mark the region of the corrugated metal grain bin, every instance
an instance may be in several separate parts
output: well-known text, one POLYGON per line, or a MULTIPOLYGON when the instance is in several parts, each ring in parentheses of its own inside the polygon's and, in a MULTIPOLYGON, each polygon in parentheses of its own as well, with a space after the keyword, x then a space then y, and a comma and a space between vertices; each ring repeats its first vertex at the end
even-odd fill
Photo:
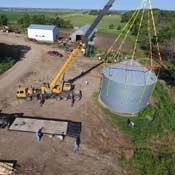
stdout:
POLYGON ((103 72, 103 78, 101 90, 100 95, 100 99, 104 105, 111 109, 112 111, 125 114, 135 114, 139 112, 139 111, 147 106, 149 99, 155 84, 157 80, 155 73, 142 66, 141 64, 136 61, 132 60, 128 60, 122 62, 118 64, 111 65, 105 68, 103 72))

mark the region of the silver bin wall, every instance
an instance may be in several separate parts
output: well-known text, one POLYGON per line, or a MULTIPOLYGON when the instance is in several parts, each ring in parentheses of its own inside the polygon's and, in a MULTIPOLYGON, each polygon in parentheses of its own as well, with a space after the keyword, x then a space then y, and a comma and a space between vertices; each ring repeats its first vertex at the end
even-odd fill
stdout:
POLYGON ((127 60, 118 64, 111 65, 105 68, 103 72, 103 76, 102 85, 100 93, 100 98, 103 103, 109 108, 115 112, 126 114, 135 114, 139 112, 139 111, 147 106, 150 97, 155 84, 157 80, 155 73, 143 67, 136 61, 131 60, 127 60))

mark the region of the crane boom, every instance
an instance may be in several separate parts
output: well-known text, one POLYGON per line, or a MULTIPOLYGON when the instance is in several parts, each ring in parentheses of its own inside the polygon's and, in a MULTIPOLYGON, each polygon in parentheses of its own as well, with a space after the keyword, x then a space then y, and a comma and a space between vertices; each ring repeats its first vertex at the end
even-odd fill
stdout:
POLYGON ((102 19, 104 16, 112 6, 115 1, 116 0, 109 0, 108 2, 104 7, 99 13, 97 17, 88 30, 84 36, 83 35, 82 42, 85 42, 87 38, 88 38, 99 23, 102 19))
MULTIPOLYGON (((37 97, 38 99, 38 93, 43 95, 46 94, 51 96, 49 97, 54 97, 55 93, 57 97, 64 98, 59 95, 62 94, 62 95, 65 94, 61 92, 65 91, 69 92, 73 89, 70 87, 72 87, 71 83, 67 82, 68 83, 64 82, 64 78, 62 81, 60 85, 58 86, 57 87, 57 83, 61 78, 64 74, 66 70, 67 70, 69 66, 75 59, 80 53, 83 48, 83 44, 80 44, 82 45, 75 49, 74 49, 71 54, 70 54, 61 68, 57 73, 53 80, 52 80, 50 84, 44 83, 39 91, 31 86, 31 88, 19 87, 17 90, 16 97, 19 98, 26 98, 30 97, 31 100, 33 97, 37 97), (51 93, 50 91, 51 89, 51 93)), ((82 39, 82 43, 85 43, 86 39, 90 36, 92 32, 101 20, 103 17, 112 6, 115 0, 109 0, 107 4, 104 6, 103 10, 101 10, 99 14, 86 33, 83 37, 82 39)), ((78 97, 81 98, 81 94, 82 93, 78 94, 78 97)), ((43 98, 43 96, 41 96, 41 101, 43 98)), ((66 99, 68 98, 66 95, 66 99)), ((74 95, 75 97, 75 94, 74 95)), ((73 99, 73 96, 72 97, 73 99)))
POLYGON ((62 76, 68 67, 74 60, 76 57, 80 52, 80 50, 78 49, 74 49, 73 51, 69 56, 66 61, 57 74, 50 84, 50 88, 53 89, 58 81, 59 81, 62 76))
MULTIPOLYGON (((68 67, 74 60, 79 53, 81 52, 79 48, 75 49, 74 49, 72 53, 69 56, 66 61, 57 74, 50 84, 50 88, 53 89, 56 85, 57 83, 63 75, 68 67)), ((107 4, 104 6, 103 10, 101 10, 99 14, 88 30, 84 36, 83 35, 82 42, 84 43, 86 39, 87 39, 98 24, 107 12, 112 6, 115 1, 116 0, 109 0, 107 4)))

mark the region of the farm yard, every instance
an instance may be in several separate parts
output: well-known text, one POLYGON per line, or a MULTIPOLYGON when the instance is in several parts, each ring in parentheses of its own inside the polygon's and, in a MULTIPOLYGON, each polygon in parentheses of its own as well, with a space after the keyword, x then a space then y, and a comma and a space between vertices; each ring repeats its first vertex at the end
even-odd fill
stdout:
MULTIPOLYGON (((41 81, 49 81, 56 72, 66 58, 65 54, 63 59, 55 59, 46 54, 51 47, 29 43, 24 40, 23 36, 17 36, 13 34, 0 33, 1 42, 11 44, 22 44, 31 48, 31 50, 26 53, 25 57, 7 72, 1 76, 0 99, 1 100, 0 107, 4 113, 23 113, 27 116, 36 116, 59 119, 77 121, 82 123, 81 148, 77 158, 72 152, 73 138, 66 137, 64 142, 61 142, 55 138, 54 139, 44 136, 40 144, 36 142, 34 134, 26 133, 10 132, 6 130, 0 130, 1 134, 3 137, 0 142, 1 148, 0 155, 1 159, 17 159, 21 167, 18 174, 43 174, 51 175, 57 172, 70 174, 74 173, 87 174, 107 174, 109 170, 114 174, 122 174, 122 170, 118 166, 117 156, 121 153, 117 151, 116 147, 123 147, 122 144, 126 144, 118 132, 109 127, 107 123, 110 123, 110 120, 104 118, 102 112, 97 106, 94 108, 95 103, 91 98, 94 92, 98 89, 100 84, 99 79, 102 66, 90 72, 87 76, 83 77, 75 82, 77 89, 81 89, 83 93, 83 97, 81 101, 74 104, 73 108, 68 101, 59 102, 61 101, 49 100, 41 108, 38 102, 30 102, 22 100, 17 100, 15 96, 15 90, 20 82, 21 83, 26 86, 27 86, 34 82, 36 86, 40 84, 37 80, 41 81), (112 152, 107 148, 109 143, 115 155, 111 157, 112 152), (89 80, 89 86, 84 85, 85 80, 89 80), (121 142, 116 136, 117 132, 121 138, 121 142), (108 135, 112 135, 110 141, 108 135), (104 127, 100 128, 98 126, 102 126, 103 123, 104 127), (4 94, 7 90, 8 87, 8 93, 4 94), (95 147, 98 143, 99 148, 95 147), (19 153, 23 151, 23 155, 19 153), (93 121, 94 124, 90 123, 93 121)), ((80 74, 81 70, 87 70, 100 62, 97 60, 89 60, 88 58, 78 57, 75 62, 70 68, 66 75, 66 79, 72 78, 80 74)))
POLYGON ((89 39, 87 24, 92 25, 99 14, 99 10, 67 10, 45 9, 5 9, 0 9, 0 23, 7 22, 8 26, 2 26, 0 33, 0 130, 1 137, 0 142, 0 171, 6 167, 16 175, 26 175, 30 174, 37 175, 73 174, 112 175, 174 175, 175 169, 174 155, 175 151, 175 135, 174 130, 175 98, 174 91, 175 87, 174 48, 174 11, 167 11, 156 9, 141 9, 137 11, 109 11, 102 19, 96 27, 98 31, 90 31, 91 36, 89 39), (42 30, 53 33, 58 39, 47 40, 47 33, 42 30), (15 168, 8 167, 8 161, 15 162, 15 168), (70 35, 75 35, 76 42, 70 41, 70 35), (29 37, 29 27, 32 23, 31 31, 31 37, 29 37), (156 25, 157 33, 153 30, 156 25), (53 26, 58 28, 54 31, 53 26), (2 163, 7 160, 6 164, 2 163))

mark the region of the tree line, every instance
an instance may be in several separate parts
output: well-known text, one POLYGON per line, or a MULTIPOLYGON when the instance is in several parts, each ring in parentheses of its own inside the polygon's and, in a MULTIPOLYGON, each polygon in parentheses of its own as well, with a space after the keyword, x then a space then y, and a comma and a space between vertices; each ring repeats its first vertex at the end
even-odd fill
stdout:
POLYGON ((30 15, 27 13, 25 14, 21 17, 18 19, 18 24, 22 25, 23 28, 27 28, 30 24, 36 24, 51 25, 55 25, 62 28, 73 28, 73 26, 69 20, 65 20, 56 15, 57 16, 52 17, 48 17, 44 15, 30 15))
MULTIPOLYGON (((69 20, 65 20, 61 18, 57 15, 52 17, 48 17, 44 15, 30 15, 27 13, 24 14, 24 15, 17 19, 18 24, 21 25, 22 30, 23 29, 27 28, 30 24, 36 24, 51 25, 55 25, 59 27, 66 28, 73 28, 73 26, 69 20)), ((0 18, 0 26, 7 26, 8 24, 8 19, 6 15, 1 15, 0 18)))
POLYGON ((8 24, 8 17, 7 19, 6 15, 1 15, 0 18, 0 26, 7 26, 8 24))
MULTIPOLYGON (((154 9, 153 11, 158 34, 158 40, 160 44, 161 54, 165 59, 175 59, 175 15, 175 11, 168 11, 164 10, 154 9)), ((144 15, 143 19, 143 23, 141 27, 140 33, 140 37, 141 36, 139 40, 140 46, 142 49, 149 50, 149 46, 148 29, 148 15, 144 15)), ((131 29, 131 34, 135 36, 138 34, 140 20, 141 18, 141 12, 138 16, 137 20, 134 23, 131 29)), ((122 15, 121 22, 124 23, 128 22, 132 15, 134 11, 129 11, 131 12, 127 12, 122 15)), ((151 32, 151 41, 153 45, 154 46, 155 46, 156 42, 155 35, 153 30, 153 26, 151 21, 151 17, 149 18, 151 26, 150 24, 151 32)), ((148 10, 147 9, 145 13, 148 14, 148 10)), ((153 48, 153 49, 154 50, 156 48, 153 48)))
MULTIPOLYGON (((155 9, 153 11, 155 19, 155 21, 157 29, 158 39, 161 55, 165 63, 166 63, 161 69, 159 77, 167 82, 167 84, 173 86, 175 85, 174 81, 175 81, 175 29, 175 11, 172 11, 155 9)), ((140 36, 139 41, 141 49, 148 51, 150 50, 150 47, 148 33, 148 15, 145 15, 143 19, 143 23, 140 32, 140 36)), ((138 34, 139 25, 141 17, 141 13, 138 18, 134 23, 134 24, 131 29, 131 34, 135 36, 138 34)), ((155 54, 157 54, 156 41, 155 35, 153 31, 153 25, 150 25, 151 31, 151 39, 152 49, 155 54)), ((122 15, 121 22, 125 23, 128 22, 132 15, 134 11, 129 11, 131 12, 127 12, 122 15)), ((146 13, 148 13, 148 10, 146 10, 146 13)))

